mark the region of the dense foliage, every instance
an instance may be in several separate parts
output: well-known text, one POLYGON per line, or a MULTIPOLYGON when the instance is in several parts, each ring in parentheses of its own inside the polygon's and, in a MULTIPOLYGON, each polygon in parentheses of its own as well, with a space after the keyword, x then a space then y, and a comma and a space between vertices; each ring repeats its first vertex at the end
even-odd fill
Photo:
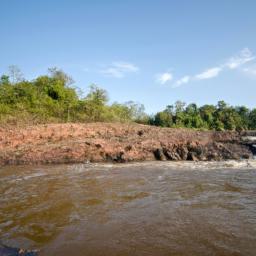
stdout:
POLYGON ((172 105, 167 106, 165 110, 157 113, 154 116, 150 118, 149 122, 150 124, 164 127, 182 127, 202 129, 219 130, 238 130, 256 129, 256 109, 251 110, 244 106, 240 106, 234 107, 229 105, 223 101, 219 101, 216 106, 212 105, 206 105, 199 107, 194 103, 187 105, 181 101, 177 101, 174 106, 172 105))
POLYGON ((28 81, 22 78, 22 74, 14 65, 10 70, 9 75, 2 75, 0 79, 0 123, 35 123, 58 122, 81 122, 108 121, 112 122, 116 121, 120 122, 133 121, 143 121, 145 117, 143 105, 133 102, 128 102, 124 104, 114 103, 108 105, 108 96, 106 91, 94 85, 89 86, 89 93, 83 98, 77 89, 72 86, 73 82, 72 78, 59 69, 55 68, 49 69, 49 75, 40 76, 32 81, 28 81))
POLYGON ((251 110, 243 106, 232 107, 227 104, 223 101, 219 101, 217 105, 206 105, 199 107, 195 104, 188 105, 178 100, 174 105, 167 106, 166 109, 151 116, 145 114, 143 105, 131 101, 123 104, 118 103, 108 104, 108 96, 106 91, 94 85, 90 85, 88 94, 84 97, 79 92, 76 88, 72 86, 74 80, 61 70, 54 68, 49 69, 49 74, 37 77, 35 80, 29 81, 25 80, 19 69, 15 66, 11 66, 8 75, 2 75, 0 79, 0 124, 13 123, 36 123, 59 122, 95 122, 99 121, 114 122, 127 122, 131 121, 165 127, 183 127, 200 129, 231 130, 256 129, 256 109, 251 110))

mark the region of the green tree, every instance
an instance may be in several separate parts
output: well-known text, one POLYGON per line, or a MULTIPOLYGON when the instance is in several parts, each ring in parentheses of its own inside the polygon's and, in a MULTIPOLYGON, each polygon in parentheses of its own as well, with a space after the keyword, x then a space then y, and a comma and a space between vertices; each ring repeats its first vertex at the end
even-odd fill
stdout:
POLYGON ((254 130, 256 129, 256 108, 252 110, 249 115, 249 129, 254 130))
POLYGON ((213 129, 214 127, 214 114, 216 111, 216 107, 212 105, 205 105, 199 108, 200 115, 204 123, 204 127, 208 129, 213 129))
POLYGON ((141 123, 143 123, 147 121, 148 119, 147 115, 145 113, 145 109, 144 105, 137 102, 131 101, 129 101, 123 104, 130 110, 131 115, 131 119, 136 122, 141 123))
POLYGON ((0 85, 5 85, 10 84, 9 77, 10 76, 4 75, 3 74, 0 78, 0 85))
POLYGON ((240 124, 242 129, 248 129, 249 127, 249 119, 250 111, 247 107, 243 106, 237 106, 235 109, 239 116, 240 116, 241 120, 241 124, 240 124))
POLYGON ((154 120, 154 124, 157 126, 167 127, 171 127, 173 124, 172 116, 166 111, 161 111, 163 112, 159 112, 155 115, 154 120))
POLYGON ((104 121, 104 117, 106 113, 106 106, 105 106, 108 100, 108 96, 106 90, 100 88, 96 85, 94 84, 90 86, 90 90, 88 94, 85 99, 85 105, 84 105, 87 116, 89 116, 90 117, 92 121, 104 121))
POLYGON ((51 77, 55 79, 63 82, 65 86, 69 86, 74 83, 74 81, 72 77, 67 74, 62 70, 56 67, 51 67, 53 68, 49 68, 48 71, 49 72, 51 77))

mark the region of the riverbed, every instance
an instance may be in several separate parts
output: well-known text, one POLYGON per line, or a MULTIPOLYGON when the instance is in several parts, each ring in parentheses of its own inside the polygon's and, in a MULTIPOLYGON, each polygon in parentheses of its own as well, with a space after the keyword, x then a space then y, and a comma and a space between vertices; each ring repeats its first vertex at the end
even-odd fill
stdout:
POLYGON ((61 165, 25 166, 8 166, 0 168, 0 241, 8 246, 40 250, 40 255, 59 255, 63 256, 72 255, 106 255, 110 256, 119 255, 161 256, 166 255, 233 255, 256 256, 256 160, 248 161, 201 162, 150 162, 126 164, 83 164, 61 165))

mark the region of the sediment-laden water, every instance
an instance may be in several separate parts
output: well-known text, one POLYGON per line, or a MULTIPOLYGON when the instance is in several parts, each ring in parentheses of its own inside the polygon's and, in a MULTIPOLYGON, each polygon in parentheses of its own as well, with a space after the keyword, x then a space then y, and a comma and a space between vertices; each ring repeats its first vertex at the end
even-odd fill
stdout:
POLYGON ((40 255, 59 255, 64 256, 95 255, 121 256, 132 255, 146 256, 179 255, 237 255, 256 256, 256 160, 248 161, 241 161, 192 163, 186 162, 156 162, 113 165, 109 164, 81 165, 33 166, 4 167, 0 169, 0 241, 6 245, 31 249, 40 249, 40 255))

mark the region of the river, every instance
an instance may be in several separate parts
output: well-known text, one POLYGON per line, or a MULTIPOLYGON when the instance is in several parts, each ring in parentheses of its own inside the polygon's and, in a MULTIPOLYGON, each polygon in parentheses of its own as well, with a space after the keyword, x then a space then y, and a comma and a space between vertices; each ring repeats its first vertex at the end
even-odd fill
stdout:
POLYGON ((102 255, 112 256, 117 255, 160 256, 169 255, 180 256, 217 255, 221 256, 226 255, 234 256, 241 255, 256 256, 256 160, 249 161, 207 162, 155 162, 124 164, 93 164, 26 166, 9 166, 0 168, 0 241, 9 246, 41 250, 39 255, 84 256, 91 255, 95 256, 102 255))

